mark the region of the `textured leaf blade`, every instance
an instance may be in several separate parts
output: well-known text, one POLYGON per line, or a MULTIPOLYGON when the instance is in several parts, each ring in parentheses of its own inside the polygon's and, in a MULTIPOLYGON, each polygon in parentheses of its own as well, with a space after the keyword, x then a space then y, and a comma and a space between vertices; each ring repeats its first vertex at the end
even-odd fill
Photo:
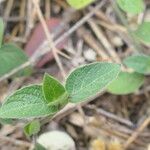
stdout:
POLYGON ((108 91, 109 92, 113 94, 121 95, 133 93, 134 92, 140 88, 144 81, 144 75, 134 72, 135 73, 121 72, 120 73, 117 78, 117 79, 112 82, 108 87, 107 89, 108 91))
POLYGON ((128 67, 134 69, 135 71, 139 73, 146 74, 150 73, 150 57, 142 54, 141 55, 139 54, 131 56, 130 56, 125 59, 124 59, 123 63, 128 67))
POLYGON ((67 0, 67 1, 71 7, 75 8, 76 9, 80 9, 85 7, 94 1, 95 0, 67 0))
POLYGON ((3 38, 4 30, 4 24, 2 19, 0 17, 0 46, 1 48, 3 38))
POLYGON ((63 95, 65 94, 66 95, 66 99, 67 97, 66 91, 63 85, 57 80, 51 76, 46 73, 44 76, 43 84, 42 88, 43 86, 43 91, 45 98, 46 102, 48 103, 56 101, 63 95))
POLYGON ((27 61, 28 59, 24 52, 18 47, 13 44, 7 44, 3 45, 0 49, 0 77, 7 73, 13 69, 19 66, 27 61))
POLYGON ((91 64, 87 65, 86 65, 75 70, 70 74, 66 82, 66 89, 70 97, 70 101, 73 102, 79 102, 84 101, 88 98, 93 96, 99 92, 104 88, 112 81, 115 79, 120 71, 120 65, 111 63, 99 62, 91 64))
POLYGON ((122 10, 128 13, 134 14, 138 14, 144 11, 144 5, 143 0, 117 0, 117 3, 122 10))
POLYGON ((14 118, 19 119, 26 118, 41 117, 50 115, 54 114, 58 111, 60 110, 60 106, 56 105, 52 105, 48 106, 45 101, 44 98, 41 85, 33 85, 31 86, 25 87, 17 91, 6 99, 3 105, 1 106, 0 111, 0 118, 14 118))
POLYGON ((141 41, 145 43, 150 43, 150 22, 144 22, 140 25, 139 25, 138 29, 134 32, 135 37, 141 41))
POLYGON ((37 134, 40 130, 40 122, 38 120, 34 120, 32 121, 25 126, 24 128, 24 132, 26 136, 31 136, 37 134))

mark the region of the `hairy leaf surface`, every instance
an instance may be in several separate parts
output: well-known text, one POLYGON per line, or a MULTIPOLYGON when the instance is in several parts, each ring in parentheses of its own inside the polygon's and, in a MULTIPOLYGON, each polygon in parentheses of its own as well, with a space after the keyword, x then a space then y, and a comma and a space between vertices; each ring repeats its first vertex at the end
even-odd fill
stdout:
POLYGON ((115 79, 120 71, 120 65, 111 63, 100 62, 96 62, 98 63, 95 63, 83 66, 74 70, 69 76, 66 82, 66 89, 69 95, 71 103, 72 102, 81 102, 87 100, 87 98, 92 97, 103 89, 110 83, 115 79))

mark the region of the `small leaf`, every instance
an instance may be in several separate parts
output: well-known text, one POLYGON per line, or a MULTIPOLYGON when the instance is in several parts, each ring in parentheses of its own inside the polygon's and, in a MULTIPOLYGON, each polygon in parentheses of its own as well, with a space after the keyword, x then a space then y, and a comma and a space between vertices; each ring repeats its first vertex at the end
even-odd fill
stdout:
POLYGON ((150 43, 150 22, 144 22, 140 25, 139 25, 138 29, 134 32, 135 37, 139 39, 141 41, 145 43, 150 43))
POLYGON ((4 24, 2 19, 0 17, 0 46, 1 48, 3 38, 4 30, 4 24))
POLYGON ((132 73, 124 72, 120 72, 120 73, 117 79, 112 82, 108 87, 107 89, 108 91, 109 92, 113 94, 121 95, 124 94, 129 94, 134 92, 140 88, 144 81, 144 75, 134 72, 132 73))
POLYGON ((3 45, 0 49, 0 77, 12 70, 17 67, 26 62, 28 59, 27 57, 21 49, 13 44, 7 44, 3 45))
MULTIPOLYGON (((64 96, 62 95, 67 95, 66 96, 66 100, 68 97, 67 93, 63 85, 57 80, 51 76, 46 73, 44 76, 43 84, 42 88, 43 86, 43 91, 45 98, 45 99, 48 104, 55 101, 60 100, 60 98, 63 96, 63 98, 65 98, 65 96, 64 96)), ((63 102, 63 99, 62 100, 63 102)))
POLYGON ((123 62, 126 66, 133 69, 137 72, 139 73, 146 74, 150 73, 150 57, 142 54, 138 54, 136 55, 130 56, 126 58, 123 62))
POLYGON ((87 100, 87 98, 91 97, 98 93, 99 92, 104 88, 112 81, 115 79, 120 71, 120 65, 111 63, 99 62, 95 62, 97 63, 94 63, 78 68, 71 73, 68 78, 66 82, 66 89, 69 94, 70 98, 70 101, 75 103, 77 102, 81 102, 87 100))
POLYGON ((61 105, 62 108, 62 104, 59 105, 53 104, 52 104, 48 106, 43 95, 42 88, 42 86, 40 85, 34 85, 26 87, 25 87, 17 91, 6 99, 3 105, 1 106, 0 111, 0 118, 14 118, 18 119, 36 117, 42 117, 55 114, 56 112, 60 110, 60 105, 61 105))
POLYGON ((40 122, 37 120, 33 120, 33 121, 27 124, 24 128, 24 132, 26 136, 31 136, 37 134, 40 130, 40 122))
POLYGON ((67 0, 67 1, 71 7, 75 8, 76 9, 80 9, 85 7, 94 1, 95 0, 67 0))
POLYGON ((55 105, 55 107, 59 107, 60 108, 64 107, 68 102, 68 94, 66 90, 62 84, 57 80, 51 76, 47 74, 45 74, 43 82, 42 90, 43 88, 43 94, 45 98, 45 100, 48 106, 55 105))
POLYGON ((117 3, 122 10, 128 13, 134 14, 138 14, 144 11, 144 4, 143 0, 117 0, 117 3))

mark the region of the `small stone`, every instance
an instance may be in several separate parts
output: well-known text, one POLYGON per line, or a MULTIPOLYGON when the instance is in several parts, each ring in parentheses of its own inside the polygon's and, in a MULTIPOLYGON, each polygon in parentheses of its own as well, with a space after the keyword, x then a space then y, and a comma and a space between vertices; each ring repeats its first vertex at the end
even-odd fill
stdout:
POLYGON ((123 44, 123 42, 120 37, 115 36, 112 40, 113 44, 118 47, 121 47, 123 44))
POLYGON ((37 140, 37 144, 38 143, 48 150, 76 150, 75 145, 75 143, 71 137, 72 136, 70 136, 66 133, 64 132, 55 130, 55 131, 48 132, 41 135, 39 137, 37 140))
POLYGON ((83 52, 83 54, 86 60, 91 61, 95 61, 96 59, 96 54, 94 50, 90 49, 86 50, 83 52))

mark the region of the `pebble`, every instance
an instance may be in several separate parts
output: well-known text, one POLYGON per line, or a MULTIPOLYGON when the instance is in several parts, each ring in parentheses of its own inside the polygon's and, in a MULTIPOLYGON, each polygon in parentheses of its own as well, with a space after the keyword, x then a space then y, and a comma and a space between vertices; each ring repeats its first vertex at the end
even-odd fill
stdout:
POLYGON ((123 42, 120 37, 116 36, 112 39, 113 44, 118 47, 121 47, 123 44, 123 42))
POLYGON ((76 150, 75 146, 75 142, 73 140, 71 136, 64 132, 57 130, 53 131, 52 131, 45 133, 42 134, 42 136, 41 134, 37 140, 38 143, 48 150, 76 150))
POLYGON ((90 61, 95 61, 96 59, 96 52, 94 50, 90 49, 86 50, 83 52, 83 54, 86 60, 92 62, 90 61))

